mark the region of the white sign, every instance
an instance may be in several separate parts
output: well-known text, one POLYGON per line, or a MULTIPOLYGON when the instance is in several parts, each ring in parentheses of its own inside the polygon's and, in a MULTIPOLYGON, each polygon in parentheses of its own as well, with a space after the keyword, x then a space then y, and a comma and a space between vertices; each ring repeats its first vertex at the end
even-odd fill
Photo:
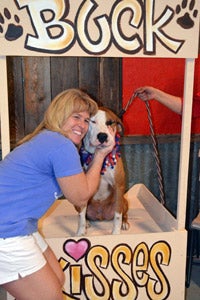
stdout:
POLYGON ((17 0, 13 1, 1 0, 0 5, 0 36, 1 40, 0 49, 0 55, 25 55, 34 56, 38 55, 89 56, 112 56, 117 57, 134 56, 138 57, 143 56, 147 57, 151 56, 156 57, 196 57, 198 48, 199 17, 200 3, 194 0, 190 1, 158 0, 108 0, 85 0, 81 1, 73 0, 62 0, 58 1, 54 0, 17 0))

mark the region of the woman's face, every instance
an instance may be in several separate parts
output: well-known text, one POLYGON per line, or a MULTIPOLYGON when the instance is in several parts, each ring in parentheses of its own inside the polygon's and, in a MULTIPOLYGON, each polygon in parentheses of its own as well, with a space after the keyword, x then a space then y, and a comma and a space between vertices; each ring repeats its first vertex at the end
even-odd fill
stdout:
POLYGON ((63 125, 61 129, 65 132, 66 132, 69 138, 73 143, 77 145, 80 144, 80 143, 87 132, 89 124, 90 117, 88 112, 84 111, 85 112, 74 113, 68 118, 66 120, 63 125))

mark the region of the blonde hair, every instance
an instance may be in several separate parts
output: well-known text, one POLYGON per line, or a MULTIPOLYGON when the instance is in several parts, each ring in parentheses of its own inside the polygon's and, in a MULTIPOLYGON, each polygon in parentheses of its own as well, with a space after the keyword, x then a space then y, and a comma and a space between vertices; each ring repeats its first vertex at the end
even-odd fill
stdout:
POLYGON ((97 113, 98 107, 96 102, 86 93, 79 89, 73 89, 69 89, 65 90, 57 95, 52 101, 45 113, 42 122, 36 127, 34 131, 26 136, 18 142, 18 146, 19 145, 29 140, 40 132, 45 129, 58 132, 66 136, 66 132, 64 132, 61 128, 66 119, 68 119, 73 113, 77 113, 81 112, 86 111, 88 112, 90 117, 97 113))

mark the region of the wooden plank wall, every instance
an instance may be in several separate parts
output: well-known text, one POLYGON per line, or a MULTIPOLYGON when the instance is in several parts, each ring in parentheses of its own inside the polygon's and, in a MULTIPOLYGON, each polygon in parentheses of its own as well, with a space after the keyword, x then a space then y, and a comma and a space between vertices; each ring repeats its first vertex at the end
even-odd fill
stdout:
POLYGON ((99 105, 103 105, 108 107, 118 114, 121 110, 122 106, 121 96, 122 92, 121 87, 121 58, 77 57, 7 57, 8 81, 9 107, 10 123, 11 147, 15 146, 16 142, 35 128, 42 119, 45 110, 55 95, 65 89, 74 87, 84 89, 96 100, 99 105))
MULTIPOLYGON (((121 112, 122 104, 121 59, 117 58, 57 57, 7 57, 10 122, 11 144, 12 149, 18 140, 35 128, 42 119, 45 110, 55 95, 65 89, 72 87, 79 87, 84 89, 91 94, 98 103, 107 106, 117 113, 121 112)), ((156 176, 156 168, 152 149, 152 141, 150 136, 124 136, 121 142, 127 180, 127 189, 133 185, 139 183, 143 183, 155 195, 159 198, 159 193, 158 184, 156 176)), ((177 183, 179 163, 179 153, 180 135, 170 136, 171 135, 157 136, 164 180, 164 184, 166 203, 166 207, 176 216, 177 183), (170 158, 173 157, 173 164, 170 158), (171 163, 169 169, 169 160, 171 163)), ((191 150, 191 169, 188 196, 188 203, 194 203, 197 201, 195 184, 198 178, 198 173, 196 159, 200 141, 200 135, 192 137, 195 151, 191 150)))

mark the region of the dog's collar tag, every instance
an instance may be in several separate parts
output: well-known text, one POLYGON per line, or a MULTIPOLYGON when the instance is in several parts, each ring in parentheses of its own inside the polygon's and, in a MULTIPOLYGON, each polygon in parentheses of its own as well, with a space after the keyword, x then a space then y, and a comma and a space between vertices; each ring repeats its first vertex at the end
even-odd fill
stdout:
MULTIPOLYGON (((104 175, 106 169, 110 167, 112 170, 116 164, 118 158, 121 157, 120 149, 120 145, 119 141, 120 139, 120 135, 117 133, 115 137, 115 145, 111 153, 108 154, 104 160, 103 165, 101 171, 101 175, 104 175)), ((94 154, 92 154, 88 152, 84 149, 84 146, 82 146, 80 150, 80 156, 82 165, 88 167, 91 162, 93 158, 94 154)))

